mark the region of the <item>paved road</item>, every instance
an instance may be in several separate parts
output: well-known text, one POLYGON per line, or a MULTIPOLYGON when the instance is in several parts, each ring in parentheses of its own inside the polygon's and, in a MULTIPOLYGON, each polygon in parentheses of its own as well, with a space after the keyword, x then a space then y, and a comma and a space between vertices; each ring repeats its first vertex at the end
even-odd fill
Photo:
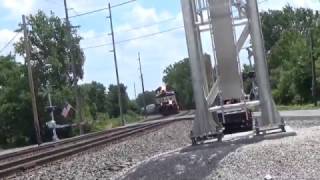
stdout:
MULTIPOLYGON (((320 120, 320 109, 316 109, 318 110, 302 110, 284 111, 280 111, 280 113, 281 117, 285 118, 285 120, 302 120, 300 119, 307 120, 320 120)), ((252 115, 258 117, 262 114, 260 112, 256 112, 252 115)))

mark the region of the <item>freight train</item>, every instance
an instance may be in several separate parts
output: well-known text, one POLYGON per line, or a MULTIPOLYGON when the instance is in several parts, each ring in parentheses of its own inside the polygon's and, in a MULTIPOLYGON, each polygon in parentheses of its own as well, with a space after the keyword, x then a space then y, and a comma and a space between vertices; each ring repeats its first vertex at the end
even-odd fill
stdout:
POLYGON ((175 91, 172 90, 169 86, 165 85, 160 87, 155 90, 156 94, 155 97, 156 103, 156 107, 159 113, 165 116, 179 113, 179 106, 177 100, 175 91))

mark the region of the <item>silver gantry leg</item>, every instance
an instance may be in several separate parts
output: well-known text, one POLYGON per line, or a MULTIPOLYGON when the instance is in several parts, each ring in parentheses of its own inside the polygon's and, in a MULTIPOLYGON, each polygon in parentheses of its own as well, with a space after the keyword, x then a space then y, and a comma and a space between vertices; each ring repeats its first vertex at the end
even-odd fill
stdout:
POLYGON ((219 125, 217 124, 218 120, 217 119, 213 120, 213 116, 208 110, 208 105, 204 93, 204 86, 205 84, 203 79, 203 75, 201 71, 202 67, 200 61, 202 59, 202 55, 199 50, 201 46, 200 42, 197 35, 197 28, 195 24, 195 10, 192 5, 192 0, 181 0, 182 12, 183 13, 185 30, 189 57, 192 77, 192 81, 194 94, 194 98, 196 106, 196 117, 193 126, 191 137, 193 144, 206 139, 209 137, 217 137, 220 141, 223 135, 218 129, 219 125))
POLYGON ((259 95, 261 111, 261 118, 257 119, 257 130, 262 129, 266 129, 273 128, 277 126, 281 128, 284 132, 285 131, 284 127, 284 123, 281 119, 279 113, 276 109, 276 107, 271 94, 270 82, 269 81, 268 67, 267 65, 263 38, 262 33, 260 18, 258 9, 257 0, 247 0, 247 14, 249 22, 251 38, 252 43, 253 47, 253 51, 255 62, 254 64, 256 73, 256 79, 258 84, 259 90, 259 95))

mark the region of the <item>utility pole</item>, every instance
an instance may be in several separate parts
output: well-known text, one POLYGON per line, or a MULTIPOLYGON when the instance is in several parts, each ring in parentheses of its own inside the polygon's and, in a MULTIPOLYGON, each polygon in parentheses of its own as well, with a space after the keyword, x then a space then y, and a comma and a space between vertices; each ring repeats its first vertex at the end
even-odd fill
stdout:
POLYGON ((110 3, 108 3, 109 14, 110 24, 112 40, 113 48, 112 52, 113 52, 114 57, 114 61, 116 73, 117 82, 118 90, 118 99, 120 115, 123 127, 126 123, 125 120, 123 116, 123 108, 121 99, 121 89, 119 79, 118 69, 117 60, 116 52, 115 41, 113 26, 112 16, 111 7, 110 3))
POLYGON ((76 67, 75 60, 72 53, 73 47, 74 45, 72 41, 71 27, 69 19, 68 11, 67 2, 68 1, 64 0, 64 6, 66 19, 67 33, 67 43, 69 51, 68 57, 72 64, 71 66, 73 74, 73 86, 76 97, 76 112, 77 116, 75 116, 79 118, 79 123, 78 125, 80 130, 80 134, 83 134, 83 129, 81 124, 83 121, 82 113, 82 109, 80 101, 80 89, 79 89, 77 84, 78 80, 76 76, 76 67))
POLYGON ((316 89, 317 85, 316 78, 316 73, 314 52, 313 34, 312 28, 310 31, 309 29, 310 43, 311 53, 312 69, 312 94, 314 105, 315 106, 317 106, 317 94, 316 89))
POLYGON ((32 71, 31 62, 30 64, 31 49, 30 45, 29 36, 26 23, 25 17, 26 16, 22 15, 22 26, 24 33, 24 44, 26 53, 25 60, 27 64, 28 76, 30 90, 31 94, 32 102, 33 115, 34 119, 34 126, 36 135, 36 139, 39 146, 42 142, 40 128, 39 122, 38 115, 36 100, 34 86, 32 71))
POLYGON ((135 82, 134 83, 134 91, 135 99, 137 99, 136 89, 135 82))
POLYGON ((144 113, 146 113, 146 107, 145 96, 144 83, 142 70, 141 66, 140 51, 138 54, 139 67, 141 80, 142 90, 142 94, 144 109, 144 113))

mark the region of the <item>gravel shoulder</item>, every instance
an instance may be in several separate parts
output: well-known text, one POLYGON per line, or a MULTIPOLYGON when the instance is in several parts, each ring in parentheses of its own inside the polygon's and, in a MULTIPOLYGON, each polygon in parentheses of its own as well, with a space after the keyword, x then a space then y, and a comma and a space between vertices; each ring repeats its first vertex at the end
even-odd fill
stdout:
POLYGON ((198 179, 262 179, 268 174, 277 179, 319 179, 320 175, 320 120, 293 120, 286 123, 296 130, 297 136, 268 140, 236 140, 232 142, 223 142, 218 145, 214 143, 200 146, 190 146, 189 131, 191 128, 191 121, 184 121, 174 123, 154 132, 113 144, 99 147, 49 164, 37 167, 27 171, 16 174, 12 179, 105 179, 169 179, 198 179), (173 152, 165 153, 169 151, 173 152))
POLYGON ((125 173, 128 169, 147 158, 149 158, 155 155, 181 147, 190 144, 189 133, 192 122, 190 121, 182 121, 173 123, 153 132, 145 134, 141 136, 127 139, 121 142, 92 149, 85 152, 74 155, 64 159, 31 169, 24 172, 18 173, 11 177, 11 179, 69 179, 75 179, 79 180, 84 179, 113 179, 120 174, 125 173))
POLYGON ((162 156, 152 158, 133 168, 120 179, 132 180, 130 179, 163 179, 170 180, 181 179, 185 180, 212 179, 240 180, 253 179, 264 179, 265 175, 270 175, 275 179, 319 179, 320 175, 320 120, 293 120, 286 122, 297 132, 297 136, 292 136, 265 140, 257 138, 249 139, 237 139, 227 142, 209 144, 192 147, 190 146, 162 156))
POLYGON ((222 159, 217 168, 207 179, 226 179, 230 180, 249 179, 262 179, 267 175, 269 175, 275 179, 281 179, 285 180, 294 179, 319 179, 320 175, 320 126, 316 127, 313 127, 297 129, 297 136, 290 137, 274 140, 266 140, 261 142, 240 147, 236 151, 231 153, 222 159))

